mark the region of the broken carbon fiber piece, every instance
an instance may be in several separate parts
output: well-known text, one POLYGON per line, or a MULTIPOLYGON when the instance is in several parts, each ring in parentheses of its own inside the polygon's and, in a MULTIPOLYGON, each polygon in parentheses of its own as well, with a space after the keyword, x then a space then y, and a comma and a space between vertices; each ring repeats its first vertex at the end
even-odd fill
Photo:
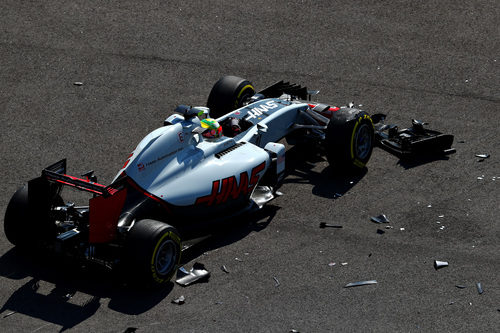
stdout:
POLYGON ((187 286, 199 280, 207 278, 211 275, 210 274, 205 268, 204 265, 199 263, 195 263, 190 271, 185 270, 184 268, 180 268, 179 271, 185 274, 185 275, 177 279, 176 282, 177 283, 182 286, 187 286))
POLYGON ((370 218, 372 222, 379 223, 389 223, 389 221, 386 215, 384 214, 380 214, 382 215, 374 216, 373 216, 370 218))
POLYGON ((477 282, 476 285, 478 293, 481 294, 484 292, 482 286, 480 282, 477 282))
POLYGON ((446 267, 448 266, 448 262, 435 260, 434 264, 434 268, 437 270, 441 268, 446 267))
POLYGON ((173 305, 174 304, 181 305, 185 303, 185 297, 182 295, 176 299, 172 300, 173 305))
POLYGON ((339 225, 334 225, 323 222, 321 222, 319 226, 320 228, 324 228, 328 227, 333 228, 343 228, 343 226, 339 225))
POLYGON ((345 288, 354 287, 367 285, 376 284, 377 284, 377 281, 375 280, 366 280, 368 281, 363 281, 348 283, 348 284, 343 287, 345 288))

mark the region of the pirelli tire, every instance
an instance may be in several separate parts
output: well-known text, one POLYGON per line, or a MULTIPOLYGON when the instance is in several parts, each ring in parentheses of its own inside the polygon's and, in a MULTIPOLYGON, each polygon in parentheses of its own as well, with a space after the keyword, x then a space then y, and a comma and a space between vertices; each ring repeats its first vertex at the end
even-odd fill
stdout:
POLYGON ((354 108, 342 108, 334 113, 328 125, 326 132, 326 155, 329 163, 334 169, 354 173, 358 172, 364 169, 371 156, 374 144, 374 128, 373 123, 369 115, 364 111, 354 108))
POLYGON ((255 90, 251 82, 245 79, 235 76, 224 76, 216 82, 212 88, 207 101, 207 106, 210 110, 210 116, 213 118, 218 118, 234 110, 243 106, 245 102, 249 100, 255 93, 255 90))
POLYGON ((7 207, 4 219, 4 232, 6 237, 12 245, 20 246, 28 244, 34 241, 34 236, 27 230, 31 230, 31 224, 29 216, 28 203, 28 185, 26 184, 18 189, 11 198, 7 207))
POLYGON ((130 277, 132 277, 132 282, 136 282, 143 286, 150 287, 158 287, 169 283, 179 264, 181 255, 181 240, 178 231, 173 227, 165 223, 158 221, 149 219, 145 219, 136 222, 129 232, 126 242, 125 249, 125 256, 124 260, 127 264, 127 269, 130 277))
MULTIPOLYGON (((50 221, 49 212, 52 207, 65 204, 59 194, 49 195, 41 194, 45 192, 39 192, 34 189, 30 195, 30 182, 20 187, 12 196, 8 204, 4 218, 4 232, 6 237, 10 243, 22 249, 30 249, 45 245, 55 237, 55 225, 50 221)), ((36 182, 41 183, 38 179, 36 182)))

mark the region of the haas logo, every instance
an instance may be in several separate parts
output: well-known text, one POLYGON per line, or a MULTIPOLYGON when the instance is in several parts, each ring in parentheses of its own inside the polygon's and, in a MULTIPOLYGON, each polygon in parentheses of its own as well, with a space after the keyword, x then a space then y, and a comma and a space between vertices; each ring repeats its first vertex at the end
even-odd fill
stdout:
POLYGON ((259 173, 265 168, 266 163, 263 162, 252 169, 250 179, 249 179, 247 171, 240 174, 240 180, 238 184, 235 176, 213 181, 212 186, 212 191, 209 195, 197 198, 195 205, 196 204, 205 204, 209 206, 216 204, 221 204, 226 202, 230 199, 236 199, 242 195, 248 195, 253 189, 260 179, 259 173))
POLYGON ((277 103, 273 101, 269 101, 265 103, 253 108, 249 111, 247 112, 248 116, 245 120, 249 120, 257 117, 260 116, 267 111, 278 107, 277 103))

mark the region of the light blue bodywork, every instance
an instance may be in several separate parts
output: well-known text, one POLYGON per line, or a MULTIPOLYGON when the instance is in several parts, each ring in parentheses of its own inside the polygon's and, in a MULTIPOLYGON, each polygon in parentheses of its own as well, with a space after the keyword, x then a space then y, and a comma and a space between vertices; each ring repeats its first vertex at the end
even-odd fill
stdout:
POLYGON ((137 183, 142 189, 174 206, 190 206, 195 204, 198 198, 208 195, 213 191, 213 182, 234 176, 240 185, 240 176, 244 171, 250 176, 253 169, 261 163, 265 163, 265 167, 258 173, 258 178, 262 177, 270 166, 273 153, 262 148, 271 142, 277 142, 293 130, 293 126, 300 117, 302 111, 308 108, 308 104, 291 102, 279 99, 265 99, 238 109, 216 120, 220 122, 229 117, 238 117, 251 121, 254 125, 234 138, 224 136, 214 141, 205 139, 195 131, 200 125, 200 120, 196 117, 187 120, 176 114, 166 119, 171 124, 157 129, 145 137, 134 150, 128 164, 118 172, 115 180, 124 173, 137 183), (241 142, 246 143, 219 157, 215 155, 241 142))

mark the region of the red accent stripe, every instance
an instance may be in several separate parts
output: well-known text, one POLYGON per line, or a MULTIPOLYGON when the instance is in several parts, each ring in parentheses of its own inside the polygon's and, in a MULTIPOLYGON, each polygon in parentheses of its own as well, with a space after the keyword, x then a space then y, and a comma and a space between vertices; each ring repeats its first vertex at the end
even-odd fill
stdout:
POLYGON ((136 190, 146 196, 161 204, 169 213, 171 212, 170 208, 167 203, 163 200, 151 194, 142 188, 134 181, 129 177, 127 177, 127 181, 129 184, 131 186, 136 190))
MULTIPOLYGON (((335 106, 333 107, 331 107, 327 110, 323 112, 321 112, 321 115, 326 116, 324 117, 331 118, 332 116, 332 112, 334 112, 340 110, 340 108, 335 106)), ((309 103, 308 105, 311 109, 318 105, 319 104, 313 104, 309 103)))
POLYGON ((131 161, 128 159, 127 159, 122 167, 123 170, 129 163, 131 161))
MULTIPOLYGON (((61 181, 63 180, 53 180, 55 181, 63 184, 68 185, 72 187, 79 188, 79 189, 94 193, 101 195, 102 195, 102 192, 79 186, 72 183, 61 181)), ((97 184, 95 185, 99 185, 101 184, 97 184)))
POLYGON ((129 155, 124 163, 124 165, 122 167, 123 170, 129 163, 130 161, 131 156, 132 157, 134 153, 133 151, 132 153, 129 154, 131 155, 129 155))
MULTIPOLYGON (((65 174, 63 174, 64 176, 74 180, 85 181, 83 182, 91 183, 89 179, 84 179, 72 176, 65 174)), ((92 184, 105 188, 107 186, 98 183, 92 182, 92 184)))
POLYGON ((118 190, 113 188, 107 188, 108 193, 111 195, 115 194, 118 190))

